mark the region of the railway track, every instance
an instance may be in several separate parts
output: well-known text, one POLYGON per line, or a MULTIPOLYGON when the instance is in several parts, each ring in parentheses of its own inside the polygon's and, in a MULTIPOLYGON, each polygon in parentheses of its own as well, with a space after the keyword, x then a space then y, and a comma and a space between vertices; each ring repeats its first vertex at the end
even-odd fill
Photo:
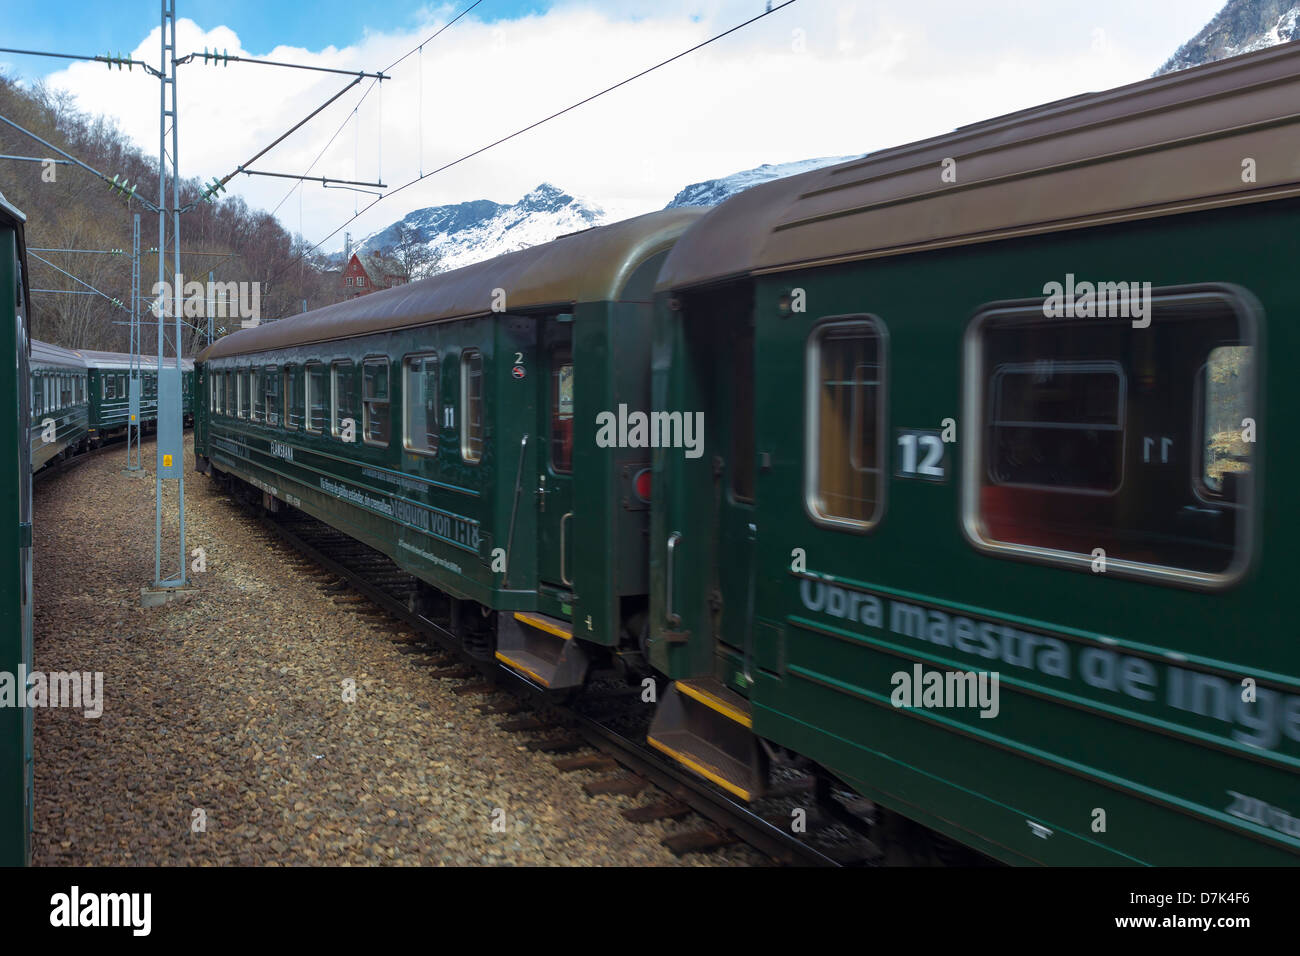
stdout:
POLYGON ((428 641, 426 645, 406 643, 398 649, 423 658, 434 678, 458 682, 454 693, 484 697, 480 714, 508 716, 497 729, 527 738, 526 748, 551 755, 557 772, 590 772, 597 775, 583 784, 588 796, 613 793, 643 796, 648 802, 622 812, 632 823, 680 819, 686 828, 663 838, 663 844, 677 854, 711 851, 740 841, 781 865, 830 866, 874 864, 883 854, 864 834, 870 824, 871 805, 832 790, 825 778, 790 770, 762 801, 748 807, 664 759, 642 742, 650 714, 625 684, 595 681, 581 697, 562 703, 495 662, 472 658, 452 631, 414 611, 417 581, 380 552, 299 511, 283 507, 272 515, 249 501, 241 501, 272 537, 298 553, 297 569, 316 578, 319 587, 335 601, 368 616, 391 616, 428 641))

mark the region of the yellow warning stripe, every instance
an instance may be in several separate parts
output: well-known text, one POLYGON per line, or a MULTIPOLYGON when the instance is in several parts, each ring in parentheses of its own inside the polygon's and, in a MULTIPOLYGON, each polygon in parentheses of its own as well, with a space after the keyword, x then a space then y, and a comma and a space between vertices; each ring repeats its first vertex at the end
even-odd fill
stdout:
POLYGON ((752 717, 712 693, 684 682, 678 681, 675 685, 681 692, 747 728, 752 729, 752 717))
POLYGON ((653 747, 659 750, 701 776, 707 779, 731 793, 748 802, 754 798, 752 794, 728 780, 717 772, 708 768, 689 757, 663 744, 652 737, 647 737, 647 742, 653 747))
POLYGON ((503 663, 508 667, 529 677, 533 680, 545 687, 549 687, 549 682, 534 671, 522 664, 512 660, 498 650, 495 654, 496 659, 503 663))
POLYGON ((545 618, 524 612, 514 612, 515 619, 527 625, 566 640, 572 640, 572 632, 561 624, 555 623, 545 618))

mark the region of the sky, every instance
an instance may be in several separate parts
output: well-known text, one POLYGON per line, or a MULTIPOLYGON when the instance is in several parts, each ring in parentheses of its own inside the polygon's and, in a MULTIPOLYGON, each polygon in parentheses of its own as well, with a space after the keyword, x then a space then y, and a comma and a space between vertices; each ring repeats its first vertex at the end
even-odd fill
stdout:
MULTIPOLYGON (((769 163, 862 153, 950 131, 957 126, 1075 94, 1120 86, 1148 76, 1217 12, 1224 0, 925 0, 797 0, 738 32, 511 141, 394 193, 395 188, 761 13, 766 0, 484 0, 472 12, 392 69, 381 85, 364 79, 250 168, 385 183, 389 196, 346 228, 357 239, 425 206, 481 199, 512 203, 544 180, 595 202, 617 217, 659 209, 688 184, 769 163)), ((363 2, 338 0, 177 0, 178 50, 182 54, 220 48, 233 55, 378 72, 412 50, 469 3, 363 2)), ((351 82, 349 77, 261 65, 189 63, 178 68, 181 175, 211 180, 237 168, 351 82)), ((0 0, 0 46, 88 54, 113 51, 158 64, 160 3, 151 0, 0 0)), ((0 71, 71 93, 82 111, 109 116, 142 150, 158 154, 158 81, 140 72, 110 71, 105 65, 0 53, 0 71)), ((375 196, 241 173, 227 187, 254 207, 274 209, 284 226, 331 253, 343 247, 343 224, 375 196)))

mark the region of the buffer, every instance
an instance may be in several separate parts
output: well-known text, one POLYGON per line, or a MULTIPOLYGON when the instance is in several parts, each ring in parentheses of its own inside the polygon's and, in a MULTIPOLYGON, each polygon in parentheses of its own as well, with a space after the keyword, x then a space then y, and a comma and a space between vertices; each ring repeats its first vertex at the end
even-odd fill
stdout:
POLYGON ((573 640, 571 625, 566 621, 535 612, 515 612, 500 617, 495 657, 507 667, 534 683, 548 689, 562 689, 580 686, 584 682, 588 667, 587 656, 580 643, 573 640))
POLYGON ((753 730, 750 702, 712 678, 696 678, 673 683, 657 710, 647 738, 649 744, 689 769, 743 800, 750 801, 761 795, 765 787, 767 772, 766 757, 753 730))

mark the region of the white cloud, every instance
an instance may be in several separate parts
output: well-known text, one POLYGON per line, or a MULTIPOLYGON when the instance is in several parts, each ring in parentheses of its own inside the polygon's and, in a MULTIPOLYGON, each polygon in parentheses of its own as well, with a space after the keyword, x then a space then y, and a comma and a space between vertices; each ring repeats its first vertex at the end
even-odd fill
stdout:
MULTIPOLYGON (((360 237, 421 206, 481 198, 512 202, 543 179, 626 214, 661 207, 685 184, 770 162, 863 152, 944 132, 960 125, 1061 97, 1142 79, 1213 15, 1220 0, 1160 0, 1135 11, 1130 0, 1097 0, 1090 7, 1050 9, 1013 0, 863 3, 803 1, 572 113, 387 199, 348 229, 360 237)), ((762 11, 762 2, 661 2, 568 3, 542 15, 489 24, 467 17, 391 72, 381 91, 373 91, 311 173, 370 181, 380 173, 391 188, 554 111, 762 11)), ((181 175, 212 179, 241 164, 349 82, 346 77, 246 64, 191 65, 179 69, 181 175)), ((350 46, 313 51, 287 46, 254 52, 243 49, 235 28, 178 21, 180 52, 217 48, 235 54, 350 69, 377 70, 409 50, 432 31, 369 31, 350 46)), ((82 109, 113 116, 144 150, 157 152, 158 88, 154 80, 80 62, 49 76, 51 85, 74 92, 82 109)), ((274 172, 303 172, 354 107, 366 80, 252 166, 274 172)), ((316 242, 373 198, 308 184, 301 195, 302 231, 316 242)), ((284 180, 238 176, 229 187, 257 208, 275 206, 292 185, 284 180)), ((294 195, 278 212, 287 229, 299 229, 299 195, 294 195)), ((138 59, 158 62, 157 29, 133 51, 138 59)), ((437 8, 428 23, 444 22, 450 8, 437 8)), ((341 231, 324 248, 342 247, 341 231)))

